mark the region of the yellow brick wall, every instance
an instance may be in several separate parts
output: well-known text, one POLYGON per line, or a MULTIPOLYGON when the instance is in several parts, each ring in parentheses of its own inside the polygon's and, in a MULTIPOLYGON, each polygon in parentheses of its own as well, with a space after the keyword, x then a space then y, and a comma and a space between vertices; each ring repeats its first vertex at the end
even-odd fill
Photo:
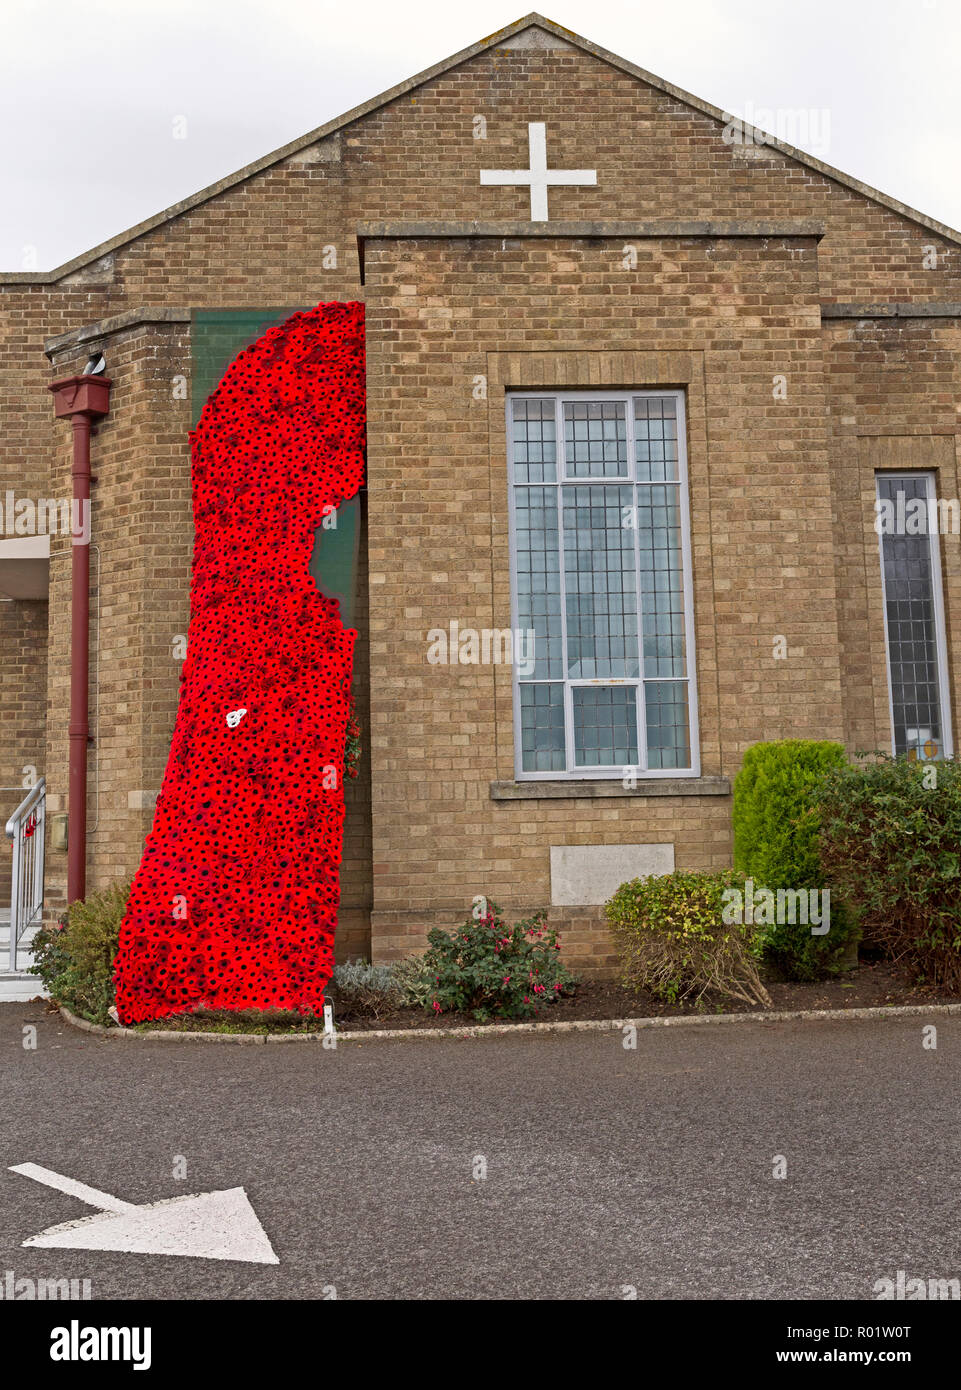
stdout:
MULTIPOLYGON (((516 240, 370 241, 367 252, 371 643, 375 955, 387 959, 422 941, 425 925, 455 917, 481 892, 517 912, 550 903, 550 845, 673 842, 679 867, 717 868, 730 862, 729 798, 644 795, 643 782, 631 798, 491 801, 490 782, 514 777, 511 675, 508 667, 428 665, 426 633, 452 621, 477 629, 510 627, 505 390, 682 385, 686 391, 702 773, 733 777, 745 748, 762 738, 843 737, 823 355, 819 323, 816 241, 812 238, 652 239, 644 243, 643 274, 623 268, 620 242, 516 240), (775 639, 787 637, 788 659, 775 658, 775 639), (786 400, 774 394, 777 375, 787 376, 786 400), (487 378, 486 401, 472 390, 479 376, 487 378)), ((551 915, 577 924, 571 936, 578 956, 610 964, 599 908, 551 915)))

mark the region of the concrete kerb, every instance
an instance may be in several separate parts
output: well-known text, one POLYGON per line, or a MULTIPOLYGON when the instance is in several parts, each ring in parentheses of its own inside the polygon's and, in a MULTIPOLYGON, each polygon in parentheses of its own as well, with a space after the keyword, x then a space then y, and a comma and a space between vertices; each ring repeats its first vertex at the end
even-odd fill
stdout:
MULTIPOLYGON (((336 1032, 337 1043, 391 1040, 431 1039, 461 1039, 508 1035, 619 1031, 629 1027, 641 1029, 671 1027, 761 1024, 767 1025, 795 1021, 854 1021, 879 1018, 946 1017, 961 1015, 961 1002, 944 1005, 883 1006, 816 1011, 787 1011, 632 1018, 605 1020, 493 1024, 440 1029, 378 1029, 336 1032)), ((78 1017, 61 1004, 59 1013, 71 1026, 109 1040, 261 1044, 266 1043, 324 1043, 325 1033, 230 1034, 194 1031, 140 1031, 125 1027, 106 1027, 78 1017)))

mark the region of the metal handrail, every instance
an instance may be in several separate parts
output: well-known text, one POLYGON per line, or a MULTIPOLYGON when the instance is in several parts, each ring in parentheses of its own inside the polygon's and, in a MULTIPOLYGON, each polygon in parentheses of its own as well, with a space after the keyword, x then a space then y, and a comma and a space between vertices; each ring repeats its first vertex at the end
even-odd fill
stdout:
POLYGON ((12 840, 16 833, 18 823, 26 819, 34 808, 45 795, 45 778, 40 778, 36 784, 30 789, 27 795, 6 822, 5 831, 7 838, 12 840))
POLYGON ((13 863, 12 867, 9 954, 9 970, 17 971, 17 955, 19 942, 25 931, 42 915, 44 878, 45 823, 45 779, 41 778, 31 789, 6 823, 5 830, 7 836, 13 843, 13 863))

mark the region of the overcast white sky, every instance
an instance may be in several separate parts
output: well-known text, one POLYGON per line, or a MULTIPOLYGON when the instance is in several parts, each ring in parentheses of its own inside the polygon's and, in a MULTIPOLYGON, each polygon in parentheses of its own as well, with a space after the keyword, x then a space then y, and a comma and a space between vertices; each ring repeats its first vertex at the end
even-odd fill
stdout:
MULTIPOLYGON (((522 16, 524 2, 428 0, 4 0, 0 38, 0 197, 0 270, 50 269, 522 16), (187 139, 173 138, 178 118, 186 118, 187 139)), ((961 227, 961 0, 619 0, 543 0, 548 17, 730 112, 810 111, 807 146, 828 162, 953 227, 961 227), (823 147, 825 112, 831 141, 823 147)))

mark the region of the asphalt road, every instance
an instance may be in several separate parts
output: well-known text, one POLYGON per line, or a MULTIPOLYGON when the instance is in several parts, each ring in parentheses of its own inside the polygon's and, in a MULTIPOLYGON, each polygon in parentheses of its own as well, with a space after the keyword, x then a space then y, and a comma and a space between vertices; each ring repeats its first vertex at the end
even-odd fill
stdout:
POLYGON ((0 1271, 33 1278, 88 1278, 97 1298, 321 1298, 333 1286, 339 1299, 620 1299, 632 1288, 641 1299, 870 1299, 880 1276, 961 1277, 958 1164, 961 1018, 939 1021, 937 1051, 922 1048, 922 1019, 658 1029, 638 1033, 636 1051, 624 1050, 620 1034, 573 1034, 477 1040, 344 1043, 339 1047, 110 1043, 79 1033, 34 1005, 0 1005, 0 1094, 3 1164, 0 1173, 0 1271), (22 1249, 21 1242, 49 1226, 92 1214, 80 1201, 6 1170, 30 1161, 135 1203, 243 1185, 280 1261, 277 1267, 124 1253, 22 1249), (37 1025, 37 1049, 23 1048, 23 1025, 37 1025), (787 1159, 787 1177, 773 1178, 776 1154, 787 1159))

